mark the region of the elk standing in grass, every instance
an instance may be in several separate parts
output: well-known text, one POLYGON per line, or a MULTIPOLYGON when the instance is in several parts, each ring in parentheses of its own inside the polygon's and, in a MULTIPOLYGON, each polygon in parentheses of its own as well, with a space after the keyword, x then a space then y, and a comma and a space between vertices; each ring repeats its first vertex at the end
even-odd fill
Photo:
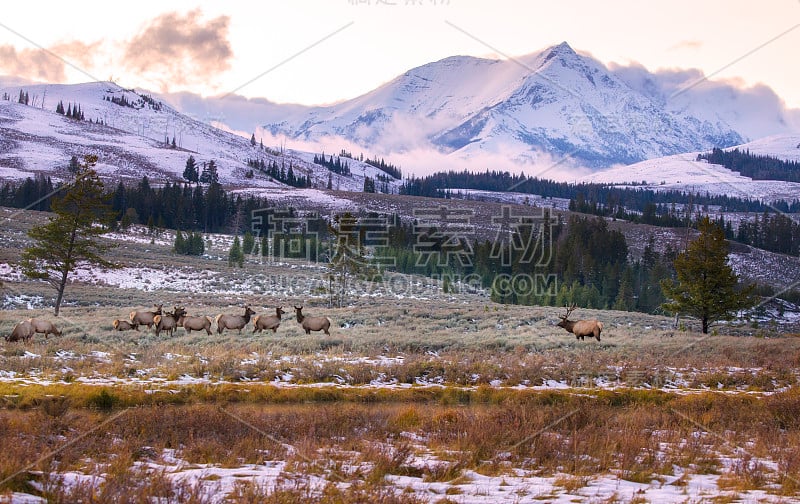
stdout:
POLYGON ((34 333, 39 333, 44 334, 46 340, 50 334, 57 336, 61 336, 61 333, 52 322, 41 319, 35 318, 31 318, 27 320, 31 325, 33 329, 34 333))
POLYGON ((575 308, 575 303, 570 307, 568 307, 565 315, 559 316, 562 320, 557 325, 572 333, 576 336, 576 339, 584 340, 585 336, 594 336, 600 342, 600 335, 603 328, 603 323, 593 319, 591 320, 584 320, 572 321, 567 319, 575 308))
POLYGON ((301 324, 301 326, 307 335, 312 331, 323 331, 326 335, 330 335, 329 330, 331 323, 330 319, 326 317, 308 317, 302 314, 303 307, 294 306, 297 322, 301 324))
POLYGON ((138 325, 146 325, 149 329, 153 327, 154 323, 154 316, 161 315, 163 304, 154 305, 154 311, 134 311, 130 313, 130 322, 134 325, 136 330, 138 331, 138 325))
POLYGON ((171 337, 177 328, 181 320, 186 313, 184 308, 175 306, 172 313, 168 312, 154 317, 154 321, 156 336, 159 336, 161 331, 167 331, 171 337))
POLYGON ((242 329, 249 323, 251 316, 256 313, 251 309, 249 305, 246 305, 244 315, 229 315, 221 314, 216 317, 217 329, 218 334, 222 334, 224 329, 237 329, 240 335, 242 329))
POLYGON ((253 333, 271 329, 275 333, 276 333, 281 321, 281 315, 287 313, 280 307, 276 307, 276 315, 261 315, 254 317, 253 322, 254 328, 253 333))
POLYGON ((12 331, 10 335, 4 337, 7 342, 16 342, 21 340, 25 343, 33 336, 34 332, 33 327, 27 319, 16 324, 12 331))
POLYGON ((208 316, 185 316, 181 324, 185 330, 187 334, 191 334, 191 331, 198 331, 205 330, 208 336, 212 334, 211 328, 213 320, 208 316))

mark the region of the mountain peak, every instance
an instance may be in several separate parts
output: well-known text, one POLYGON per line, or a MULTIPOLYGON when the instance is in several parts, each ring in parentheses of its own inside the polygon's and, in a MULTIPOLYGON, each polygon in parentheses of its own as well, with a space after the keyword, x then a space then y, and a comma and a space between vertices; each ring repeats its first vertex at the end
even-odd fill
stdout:
POLYGON ((545 59, 547 60, 555 56, 569 56, 577 54, 565 40, 559 44, 551 47, 546 51, 547 55, 545 59))

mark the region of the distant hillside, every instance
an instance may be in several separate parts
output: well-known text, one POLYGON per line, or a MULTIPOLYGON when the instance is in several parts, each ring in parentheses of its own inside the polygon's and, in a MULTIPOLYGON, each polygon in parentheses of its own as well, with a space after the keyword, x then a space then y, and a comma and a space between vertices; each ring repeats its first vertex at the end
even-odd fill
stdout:
POLYGON ((71 157, 92 154, 99 156, 98 170, 101 175, 112 179, 137 181, 145 174, 155 182, 166 180, 181 181, 188 156, 193 156, 200 167, 212 159, 218 167, 220 182, 229 187, 274 188, 285 186, 269 174, 253 168, 253 162, 275 165, 286 171, 291 167, 295 176, 309 179, 312 187, 325 188, 330 181, 332 187, 344 190, 362 191, 365 177, 375 180, 385 179, 385 190, 392 191, 399 182, 376 167, 354 159, 350 160, 350 173, 346 175, 334 173, 313 161, 314 154, 289 150, 283 152, 217 128, 183 114, 148 93, 120 87, 108 81, 74 85, 29 85, 0 89, 0 157, 0 178, 19 179, 38 172, 62 176, 71 157), (67 117, 77 107, 84 120, 67 117), (19 103, 21 94, 26 98, 27 104, 19 103))

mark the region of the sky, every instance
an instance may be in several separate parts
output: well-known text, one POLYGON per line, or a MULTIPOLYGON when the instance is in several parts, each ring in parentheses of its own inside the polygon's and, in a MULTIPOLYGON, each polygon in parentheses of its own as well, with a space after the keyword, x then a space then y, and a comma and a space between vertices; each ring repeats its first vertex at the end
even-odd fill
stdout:
POLYGON ((742 88, 765 83, 792 108, 800 108, 800 65, 796 64, 800 41, 800 0, 738 1, 598 1, 362 0, 315 0, 246 2, 241 0, 172 2, 141 0, 113 4, 91 1, 38 1, 31 7, 5 8, 0 16, 0 74, 47 82, 75 83, 96 80, 113 80, 122 86, 141 88, 161 93, 187 91, 203 96, 235 94, 281 103, 328 104, 362 95, 414 67, 454 55, 506 58, 532 53, 563 41, 608 65, 641 64, 649 70, 697 68, 710 78, 733 82, 742 88))

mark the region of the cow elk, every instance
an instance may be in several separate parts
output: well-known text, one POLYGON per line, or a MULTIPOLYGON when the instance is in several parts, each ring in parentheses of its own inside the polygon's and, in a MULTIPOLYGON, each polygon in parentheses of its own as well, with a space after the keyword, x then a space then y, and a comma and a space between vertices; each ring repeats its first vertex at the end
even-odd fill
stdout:
POLYGON ((576 339, 584 340, 586 336, 594 336, 600 342, 600 335, 603 328, 603 323, 593 319, 591 320, 582 320, 574 321, 568 320, 569 315, 573 312, 576 306, 574 303, 571 307, 566 307, 567 311, 565 315, 558 317, 562 319, 557 325, 572 333, 576 336, 576 339))
POLYGON ((276 333, 281 321, 281 315, 287 313, 280 307, 276 307, 276 315, 259 315, 253 318, 253 322, 254 328, 252 333, 261 332, 266 329, 271 330, 276 333))
POLYGON ((16 324, 12 331, 10 335, 4 337, 7 342, 16 342, 21 341, 25 344, 32 337, 34 333, 34 329, 29 320, 25 320, 16 324))
POLYGON ((233 315, 219 314, 216 318, 217 330, 218 334, 222 334, 225 329, 237 329, 240 335, 242 329, 249 323, 251 316, 255 314, 249 305, 246 305, 244 315, 233 315))
POLYGON ((159 336, 161 331, 167 331, 171 337, 179 325, 180 322, 186 313, 184 308, 180 307, 174 307, 173 312, 169 312, 159 315, 154 315, 154 321, 156 336, 159 336))
POLYGON ((190 316, 186 315, 183 319, 181 324, 187 334, 191 334, 191 331, 198 331, 205 330, 208 336, 212 334, 211 327, 214 319, 208 316, 190 316))
POLYGON ((52 322, 41 319, 35 318, 31 318, 27 320, 31 324, 34 333, 39 333, 44 335, 46 339, 52 334, 56 336, 61 336, 61 333, 52 322))
POLYGON ((115 319, 112 323, 113 327, 117 331, 138 330, 138 325, 132 323, 124 320, 115 319))
POLYGON ((330 335, 329 330, 331 323, 330 319, 326 317, 308 317, 302 314, 303 307, 294 306, 297 322, 301 324, 301 326, 307 335, 312 331, 323 331, 326 335, 330 335))
POLYGON ((138 332, 138 325, 146 325, 149 329, 153 327, 154 323, 154 317, 162 314, 162 310, 163 304, 154 305, 154 311, 134 311, 130 313, 130 321, 138 332))

